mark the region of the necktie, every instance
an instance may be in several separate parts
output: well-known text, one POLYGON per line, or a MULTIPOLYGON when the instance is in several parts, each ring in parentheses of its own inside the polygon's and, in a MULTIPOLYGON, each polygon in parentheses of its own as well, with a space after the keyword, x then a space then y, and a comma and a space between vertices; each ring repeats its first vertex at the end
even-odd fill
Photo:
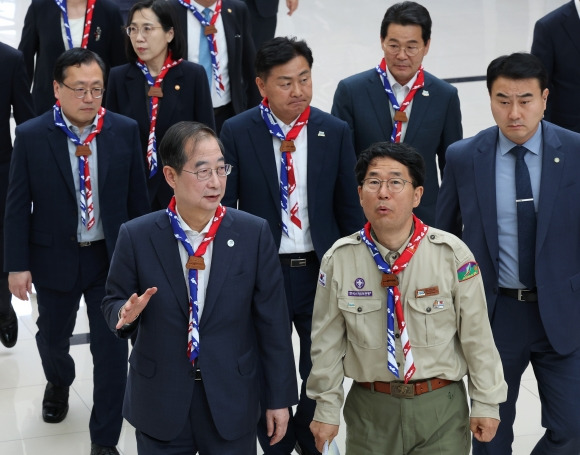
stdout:
MULTIPOLYGON (((205 33, 205 27, 202 26, 200 30, 200 37, 199 60, 199 64, 204 67, 208 80, 210 88, 212 83, 212 63, 210 51, 205 33)), ((211 18, 211 11, 209 8, 205 8, 202 13, 205 21, 209 23, 211 18)))
POLYGON ((395 344, 394 319, 396 315, 405 360, 404 371, 404 383, 408 382, 416 371, 402 305, 398 279, 396 275, 406 268, 428 230, 428 226, 422 223, 420 219, 413 215, 414 231, 409 243, 401 255, 394 263, 392 267, 383 259, 370 234, 371 225, 368 221, 360 232, 361 239, 368 247, 379 270, 383 273, 381 285, 387 288, 387 357, 388 369, 398 378, 400 377, 395 354, 395 344))
POLYGON ((382 76, 384 89, 387 94, 395 112, 393 128, 390 139, 390 142, 398 143, 401 141, 402 123, 409 121, 405 111, 410 104, 418 90, 424 87, 424 75, 423 66, 421 65, 418 71, 416 80, 410 91, 403 101, 400 105, 397 100, 390 85, 386 71, 386 63, 384 57, 378 66, 377 64, 376 71, 382 76))
POLYGON ((516 155, 515 177, 516 187, 516 198, 518 229, 518 247, 519 281, 529 289, 535 288, 535 252, 536 230, 536 215, 529 171, 524 159, 525 155, 528 151, 525 147, 521 146, 516 146, 510 150, 516 155))
POLYGON ((223 218, 226 212, 226 208, 220 204, 217 208, 208 232, 195 252, 180 223, 176 209, 176 200, 174 195, 166 211, 169 217, 170 223, 176 239, 181 243, 188 253, 189 259, 185 266, 188 270, 189 298, 189 314, 187 355, 193 366, 199 355, 199 318, 198 314, 199 310, 198 299, 198 270, 204 270, 206 268, 203 257, 209 245, 214 239, 223 218))

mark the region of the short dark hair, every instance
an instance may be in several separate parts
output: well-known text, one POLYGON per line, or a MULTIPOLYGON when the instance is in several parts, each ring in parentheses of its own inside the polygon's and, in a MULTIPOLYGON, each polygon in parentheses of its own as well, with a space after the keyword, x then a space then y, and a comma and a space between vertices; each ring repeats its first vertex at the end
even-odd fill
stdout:
MULTIPOLYGON (((134 4, 131 9, 127 17, 127 22, 126 27, 130 26, 132 20, 135 13, 143 9, 151 9, 158 19, 164 31, 167 32, 173 28, 174 32, 173 40, 167 45, 172 54, 173 58, 176 60, 184 57, 185 51, 185 38, 175 11, 175 7, 167 0, 144 0, 134 4)), ((134 63, 139 59, 134 49, 129 36, 125 33, 125 50, 128 61, 134 63)))
POLYGON ((168 129, 163 138, 159 147, 159 151, 162 163, 173 168, 179 175, 182 171, 184 166, 190 158, 187 154, 185 147, 191 139, 193 142, 194 151, 197 143, 203 139, 214 138, 217 142, 220 148, 222 155, 224 155, 224 147, 214 131, 203 123, 188 121, 182 121, 175 124, 168 129))
POLYGON ((290 38, 286 37, 276 37, 264 43, 257 53, 255 63, 256 75, 263 80, 267 79, 273 67, 285 64, 297 56, 301 56, 306 59, 310 68, 312 68, 313 60, 312 52, 304 40, 299 41, 294 37, 290 38))
POLYGON ((430 40, 432 23, 430 15, 427 9, 423 6, 415 2, 409 1, 405 1, 403 2, 397 3, 388 8, 381 24, 380 34, 381 40, 385 39, 390 24, 409 25, 417 25, 421 27, 422 31, 422 38, 425 44, 430 40))
POLYGON ((405 143, 378 142, 373 144, 361 153, 355 167, 355 173, 358 184, 362 185, 363 181, 366 176, 369 166, 374 159, 379 158, 390 158, 406 166, 412 179, 413 187, 423 186, 425 178, 425 163, 423 157, 411 146, 405 143))
POLYGON ((491 95, 491 89, 494 82, 500 77, 514 80, 527 79, 537 79, 539 83, 542 92, 547 88, 548 82, 548 75, 541 61, 535 56, 529 53, 520 52, 501 56, 493 60, 489 65, 487 69, 487 75, 486 80, 488 91, 491 95))
POLYGON ((99 56, 99 55, 87 49, 77 47, 68 50, 62 53, 56 60, 53 75, 55 81, 62 85, 66 76, 66 69, 72 66, 80 67, 82 65, 89 65, 95 62, 98 64, 102 72, 103 81, 105 80, 106 74, 106 66, 103 60, 99 56))

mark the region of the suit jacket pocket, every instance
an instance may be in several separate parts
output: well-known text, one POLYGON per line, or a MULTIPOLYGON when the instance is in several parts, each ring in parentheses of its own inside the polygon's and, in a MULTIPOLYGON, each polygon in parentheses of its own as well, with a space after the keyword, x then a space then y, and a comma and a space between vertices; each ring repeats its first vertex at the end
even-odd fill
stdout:
POLYGON ((153 360, 148 358, 134 348, 131 353, 129 360, 130 367, 138 374, 144 377, 148 378, 152 378, 156 373, 156 362, 153 360))
POLYGON ((373 349, 379 348, 383 345, 386 338, 386 323, 383 317, 383 300, 379 299, 370 299, 354 298, 339 298, 338 305, 343 314, 347 330, 347 336, 349 341, 364 348, 373 349))

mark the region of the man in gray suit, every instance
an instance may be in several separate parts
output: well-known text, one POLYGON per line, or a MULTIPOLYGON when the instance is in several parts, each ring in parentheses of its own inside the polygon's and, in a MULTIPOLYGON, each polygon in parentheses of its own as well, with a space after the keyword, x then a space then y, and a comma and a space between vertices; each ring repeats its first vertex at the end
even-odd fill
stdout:
POLYGON ((450 144, 462 138, 461 114, 457 89, 423 70, 422 62, 429 49, 432 22, 428 10, 417 3, 406 1, 392 6, 387 10, 381 25, 380 36, 384 57, 377 67, 352 76, 339 82, 335 95, 331 113, 347 122, 352 130, 355 149, 357 156, 372 143, 386 141, 407 143, 415 148, 424 158, 426 165, 425 191, 421 203, 413 212, 426 224, 431 225, 435 222, 435 207, 438 191, 438 180, 437 163, 442 176, 445 163, 445 151, 450 144))

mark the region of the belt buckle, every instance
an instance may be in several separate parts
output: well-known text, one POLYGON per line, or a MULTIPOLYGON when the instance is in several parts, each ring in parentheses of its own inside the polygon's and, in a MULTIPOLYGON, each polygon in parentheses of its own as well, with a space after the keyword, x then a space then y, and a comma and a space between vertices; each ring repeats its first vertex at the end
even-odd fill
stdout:
POLYGON ((525 296, 527 292, 528 293, 532 291, 525 289, 517 289, 517 300, 523 302, 527 302, 527 300, 525 296))
POLYGON ((201 370, 199 369, 195 369, 195 373, 194 378, 195 381, 201 381, 202 379, 201 370))
POLYGON ((91 246, 91 242, 89 241, 85 241, 83 242, 79 242, 79 247, 86 247, 91 246))
POLYGON ((307 265, 307 261, 306 258, 296 258, 290 260, 290 267, 303 267, 307 265))
POLYGON ((400 382, 390 382, 391 392, 391 396, 398 398, 411 398, 415 395, 414 384, 407 384, 400 382))

